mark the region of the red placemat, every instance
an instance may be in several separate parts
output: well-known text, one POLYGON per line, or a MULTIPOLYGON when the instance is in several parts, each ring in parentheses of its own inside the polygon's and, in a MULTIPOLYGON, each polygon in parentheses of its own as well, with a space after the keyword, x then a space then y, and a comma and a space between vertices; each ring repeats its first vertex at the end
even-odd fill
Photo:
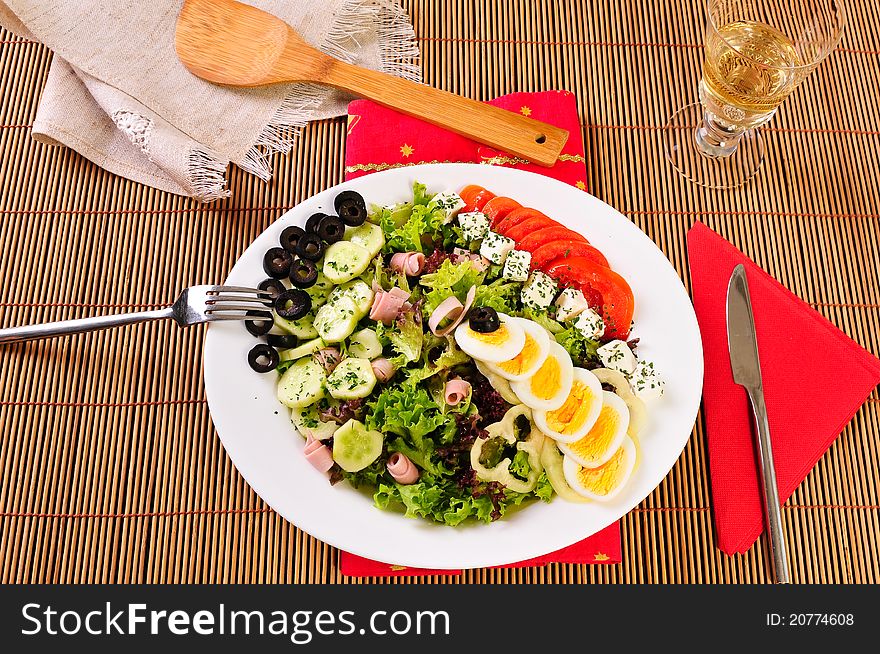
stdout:
MULTIPOLYGON (((365 100, 354 101, 349 106, 348 137, 346 148, 346 180, 374 172, 407 165, 452 162, 481 163, 509 166, 546 175, 586 190, 586 168, 577 107, 573 94, 563 91, 547 91, 539 93, 515 93, 495 99, 490 104, 567 129, 570 136, 556 165, 550 168, 532 164, 481 145, 465 138, 365 100)), ((540 566, 549 563, 619 563, 621 559, 619 523, 615 523, 585 540, 553 553, 504 567, 540 566)), ((436 570, 390 565, 343 552, 339 561, 342 573, 351 576, 408 576, 442 574, 457 574, 461 571, 436 570)))

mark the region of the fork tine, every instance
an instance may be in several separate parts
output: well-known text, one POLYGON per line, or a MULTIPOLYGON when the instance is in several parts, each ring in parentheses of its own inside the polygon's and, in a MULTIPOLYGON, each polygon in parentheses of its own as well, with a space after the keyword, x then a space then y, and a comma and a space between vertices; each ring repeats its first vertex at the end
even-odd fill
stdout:
POLYGON ((232 311, 252 311, 255 315, 260 314, 271 315, 271 313, 267 307, 261 305, 247 304, 225 304, 211 304, 207 305, 206 313, 212 313, 232 311))
POLYGON ((206 301, 207 304, 216 304, 226 302, 241 302, 252 303, 256 306, 269 306, 273 303, 269 298, 255 297, 250 297, 231 295, 210 295, 206 301))
POLYGON ((261 296, 262 295, 270 295, 269 291, 264 291, 254 288, 231 286, 214 286, 208 294, 216 294, 229 292, 232 293, 243 293, 261 296))
POLYGON ((245 314, 227 314, 207 313, 205 319, 208 321, 238 321, 253 320, 255 316, 249 316, 245 314))

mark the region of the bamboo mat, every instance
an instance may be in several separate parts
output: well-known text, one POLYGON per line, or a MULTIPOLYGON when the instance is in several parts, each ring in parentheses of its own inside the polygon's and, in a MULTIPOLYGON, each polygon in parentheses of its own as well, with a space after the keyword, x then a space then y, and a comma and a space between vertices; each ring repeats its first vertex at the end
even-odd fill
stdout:
MULTIPOLYGON (((421 44, 425 82, 482 100, 517 90, 570 89, 579 99, 591 187, 597 196, 622 211, 660 245, 687 283, 685 233, 697 218, 718 231, 871 352, 880 354, 880 191, 880 95, 879 0, 851 1, 849 26, 840 49, 787 101, 766 131, 768 158, 763 174, 741 191, 720 194, 687 184, 663 161, 659 129, 676 108, 696 98, 705 12, 701 0, 405 0, 421 44)), ((234 470, 210 424, 201 377, 202 330, 156 324, 0 349, 0 582, 358 582, 339 575, 335 550, 303 534, 266 507, 234 470)), ((245 247, 285 209, 343 179, 344 119, 309 125, 293 154, 275 161, 275 179, 268 185, 233 170, 233 199, 206 207, 111 176, 71 152, 38 145, 28 135, 51 55, 44 47, 0 33, 0 326, 92 315, 165 304, 187 285, 221 280, 245 247)), ((706 446, 701 420, 667 480, 622 521, 624 562, 616 566, 553 565, 538 569, 471 571, 459 577, 380 580, 389 583, 463 583, 767 582, 767 548, 761 541, 744 555, 729 557, 716 550, 709 504, 706 446)), ((796 582, 880 582, 880 396, 875 392, 784 508, 796 582)))

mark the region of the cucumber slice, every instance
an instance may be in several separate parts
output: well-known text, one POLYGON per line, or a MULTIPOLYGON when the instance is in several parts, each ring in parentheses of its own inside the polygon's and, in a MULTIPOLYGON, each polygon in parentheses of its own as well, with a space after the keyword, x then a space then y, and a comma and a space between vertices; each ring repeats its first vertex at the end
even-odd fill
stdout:
POLYGON ((331 244, 324 253, 323 274, 333 283, 341 284, 350 280, 363 273, 369 265, 372 258, 368 250, 361 245, 344 240, 331 244))
POLYGON ((350 419, 338 429, 334 435, 332 456, 334 460, 344 470, 348 472, 356 472, 365 468, 374 462, 380 455, 382 451, 384 438, 381 432, 366 429, 364 424, 354 419, 350 419))
POLYGON ((348 357, 338 364, 331 374, 327 378, 327 387, 332 397, 344 400, 362 398, 370 394, 374 388, 377 380, 369 360, 364 358, 348 357))
POLYGON ((301 339, 313 339, 319 335, 313 324, 316 316, 314 311, 295 321, 291 321, 283 318, 273 311, 273 319, 275 326, 286 333, 291 334, 301 339))
POLYGON ((313 307, 317 307, 325 303, 334 288, 334 283, 329 280, 320 269, 314 285, 304 290, 309 294, 312 299, 313 307))
POLYGON ((344 296, 338 298, 333 302, 329 302, 318 309, 314 323, 317 334, 327 343, 337 343, 348 337, 354 330, 360 317, 355 304, 351 298, 344 296))
POLYGON ((325 396, 325 384, 327 377, 324 369, 310 358, 302 358, 295 363, 283 374, 278 383, 277 392, 278 401, 291 408, 308 406, 325 396))
MULTIPOLYGON (((309 436, 317 440, 325 440, 333 436, 339 426, 335 421, 324 422, 319 418, 318 408, 328 401, 325 399, 305 407, 291 408, 291 421, 293 425, 301 435, 305 438, 309 436)), ((332 404, 337 404, 335 401, 331 401, 332 404)))
POLYGON ((348 352, 351 356, 370 360, 380 356, 382 353, 383 349, 376 332, 371 329, 366 328, 352 334, 348 347, 348 352))
POLYGON ((311 354, 325 347, 324 341, 320 338, 315 338, 299 345, 297 347, 279 351, 280 361, 289 361, 298 359, 311 354))
POLYGON ((353 280, 335 288, 328 298, 327 303, 331 304, 343 297, 348 297, 354 302, 359 319, 367 315, 372 305, 374 294, 370 286, 361 280, 353 280))
MULTIPOLYGON (((377 255, 381 250, 385 243, 385 238, 382 229, 377 225, 366 222, 359 226, 346 229, 344 239, 351 242, 363 246, 369 253, 370 260, 377 255)), ((407 215, 403 222, 404 224, 409 216, 407 215)))

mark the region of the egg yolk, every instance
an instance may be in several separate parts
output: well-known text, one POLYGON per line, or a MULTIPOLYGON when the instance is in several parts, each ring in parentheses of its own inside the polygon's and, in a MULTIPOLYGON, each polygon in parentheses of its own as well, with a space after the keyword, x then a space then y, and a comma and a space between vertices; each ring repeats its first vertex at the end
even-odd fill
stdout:
POLYGON ((480 342, 489 345, 500 345, 507 341, 510 337, 510 333, 505 324, 501 323, 499 327, 495 331, 486 333, 477 332, 468 328, 469 333, 471 337, 480 342))
POLYGON ((600 412, 598 419, 587 435, 569 446, 571 450, 585 460, 599 460, 607 452, 612 442, 619 432, 621 419, 620 414, 606 404, 600 412))
POLYGON ((506 372, 513 375, 519 375, 533 366, 537 358, 540 353, 540 349, 536 340, 526 332, 524 346, 520 353, 515 357, 507 361, 498 364, 498 366, 506 372))
POLYGON ((531 380, 530 386, 532 394, 541 399, 549 399, 554 397, 559 390, 561 377, 561 368, 558 360, 553 356, 548 356, 546 360, 534 375, 531 380))
POLYGON ((563 406, 556 410, 548 412, 546 416, 547 425, 551 430, 564 435, 570 435, 583 425, 591 410, 595 397, 590 387, 576 380, 571 391, 563 406))
POLYGON ((596 468, 580 468, 577 473, 577 480, 581 486, 597 495, 607 495, 625 480, 621 479, 625 471, 625 449, 621 446, 608 462, 596 468))

